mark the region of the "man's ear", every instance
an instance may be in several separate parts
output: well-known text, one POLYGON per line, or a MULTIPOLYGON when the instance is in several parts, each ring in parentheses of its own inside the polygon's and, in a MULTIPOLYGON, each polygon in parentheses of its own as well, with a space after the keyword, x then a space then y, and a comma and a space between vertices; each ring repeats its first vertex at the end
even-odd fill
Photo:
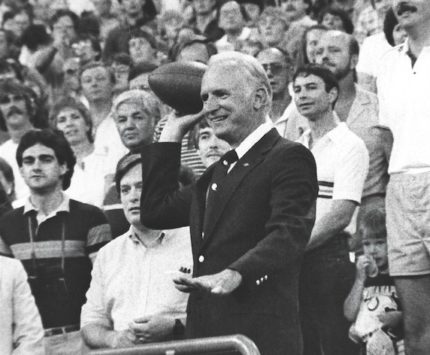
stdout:
POLYGON ((269 97, 267 96, 269 95, 267 91, 264 87, 261 87, 255 90, 254 97, 253 106, 254 110, 258 111, 268 104, 269 97))
POLYGON ((67 164, 65 163, 61 164, 60 165, 60 175, 62 176, 66 175, 65 174, 69 169, 67 168, 67 164))
POLYGON ((339 90, 335 87, 334 87, 328 92, 329 98, 329 100, 332 106, 337 99, 339 94, 339 90))
POLYGON ((356 68, 356 67, 358 63, 358 55, 354 54, 352 56, 351 54, 350 64, 350 68, 351 70, 356 68))

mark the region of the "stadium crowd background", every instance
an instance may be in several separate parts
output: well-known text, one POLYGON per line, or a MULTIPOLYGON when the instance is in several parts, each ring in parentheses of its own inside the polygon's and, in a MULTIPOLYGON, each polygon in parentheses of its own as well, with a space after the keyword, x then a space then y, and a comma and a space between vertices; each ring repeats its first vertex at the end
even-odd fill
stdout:
MULTIPOLYGON (((405 42, 408 34, 398 23, 390 0, 62 0, 1 0, 0 5, 0 208, 3 217, 12 208, 22 208, 25 216, 31 207, 32 188, 21 174, 25 149, 49 140, 49 136, 32 138, 30 131, 51 129, 68 142, 76 161, 70 183, 64 192, 70 199, 94 206, 73 215, 72 226, 82 224, 86 256, 93 260, 97 251, 109 241, 127 233, 131 217, 123 212, 121 180, 138 162, 135 157, 143 145, 158 141, 166 123, 175 113, 152 93, 148 83, 148 75, 162 64, 178 61, 195 61, 206 63, 217 53, 236 51, 254 56, 263 65, 274 95, 269 119, 282 137, 304 143, 304 135, 309 127, 303 109, 297 107, 295 99, 299 93, 292 78, 296 70, 314 62, 329 69, 337 79, 340 93, 335 106, 336 116, 363 142, 371 159, 342 176, 346 180, 363 174, 355 189, 361 190, 344 198, 355 202, 347 221, 341 228, 351 259, 345 268, 349 273, 337 287, 334 310, 339 309, 348 329, 344 336, 360 345, 348 344, 340 354, 382 354, 382 346, 392 346, 392 354, 403 354, 402 304, 388 275, 384 204, 389 175, 389 162, 393 140, 388 124, 379 120, 377 81, 387 51, 405 42), (365 293, 371 298, 384 285, 384 297, 395 299, 388 306, 397 317, 378 317, 378 328, 368 331, 355 322, 365 293), (368 282, 370 260, 365 255, 377 256, 383 278, 376 283, 368 282), (377 329, 385 332, 375 341, 376 351, 367 344, 377 329), (368 251, 381 245, 383 250, 375 252, 368 251), (373 240, 379 240, 380 245, 372 246, 373 240)), ((42 269, 51 262, 64 271, 64 260, 76 256, 57 236, 59 249, 51 254, 37 239, 42 229, 27 232, 13 229, 22 222, 9 218, 0 221, 0 253, 22 260, 30 281, 42 319, 45 339, 79 332, 79 326, 90 325, 94 310, 86 309, 84 324, 79 315, 90 283, 91 264, 82 256, 71 275, 72 283, 79 293, 72 302, 57 300, 49 290, 36 291, 32 282, 35 260, 43 254, 42 269), (11 240, 8 235, 25 233, 16 240, 11 240)), ((207 167, 229 150, 227 142, 210 143, 216 147, 211 150, 202 142, 212 139, 210 127, 200 124, 184 136, 181 149, 181 185, 186 186, 197 180, 207 167)), ((10 334, 9 351, 0 340, 0 354, 7 354, 23 340, 10 334)), ((46 353, 66 353, 67 341, 57 341, 46 353)), ((175 299, 175 312, 184 313, 186 300, 175 299)), ((111 347, 140 342, 131 335, 128 341, 110 343, 111 347)), ((111 256, 111 263, 118 263, 118 268, 134 267, 132 262, 125 265, 111 256)), ((42 225, 51 216, 37 216, 34 223, 42 225)), ((305 350, 311 355, 320 353, 318 347, 305 350)), ((36 345, 22 353, 37 354, 36 345)), ((107 249, 103 255, 103 262, 110 264, 107 249)), ((318 333, 325 325, 317 324, 313 329, 318 333)), ((317 314, 315 321, 332 316, 317 314)), ((312 274, 318 272, 308 265, 306 271, 312 274)), ((62 151, 67 156, 67 148, 56 142, 62 151)), ((174 324, 174 332, 180 332, 180 324, 174 324)), ((356 159, 352 151, 345 159, 356 159)), ((166 336, 146 341, 171 339, 166 336)), ((325 355, 338 354, 334 351, 326 350, 325 355)), ((95 298, 97 289, 87 296, 95 298)), ((33 325, 40 321, 34 314, 33 325)), ((86 341, 94 348, 97 342, 86 341)))

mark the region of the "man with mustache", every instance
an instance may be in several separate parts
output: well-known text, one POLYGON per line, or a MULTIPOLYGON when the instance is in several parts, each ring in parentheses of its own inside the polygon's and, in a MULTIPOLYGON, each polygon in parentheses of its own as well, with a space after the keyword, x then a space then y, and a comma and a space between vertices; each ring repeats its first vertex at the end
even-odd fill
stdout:
POLYGON ((359 215, 359 220, 368 210, 383 207, 385 202, 385 194, 388 181, 388 164, 392 143, 392 135, 390 131, 378 124, 378 101, 376 95, 364 90, 355 83, 356 69, 359 52, 358 42, 353 36, 339 31, 331 30, 324 33, 316 49, 316 62, 330 70, 336 77, 339 83, 339 96, 334 108, 337 115, 341 122, 345 122, 350 130, 360 137, 364 142, 369 153, 370 160, 369 171, 365 182, 359 215))
POLYGON ((0 156, 6 160, 13 169, 15 181, 15 190, 17 199, 19 200, 29 195, 29 190, 22 177, 16 161, 16 151, 22 136, 27 132, 34 128, 35 110, 35 104, 31 97, 30 89, 19 83, 11 79, 0 83, 0 129, 8 132, 10 139, 3 143, 0 147, 0 156))
MULTIPOLYGON (((316 49, 316 63, 325 67, 331 71, 337 79, 339 84, 339 95, 334 107, 336 119, 347 124, 348 128, 363 140, 369 153, 370 160, 369 165, 369 172, 366 179, 358 217, 363 216, 367 210, 384 206, 386 187, 388 180, 388 164, 392 142, 392 133, 385 127, 380 127, 378 120, 378 101, 376 95, 364 90, 355 83, 356 67, 359 51, 358 43, 354 37, 346 33, 334 30, 330 30, 323 34, 316 49)), ((288 131, 296 134, 308 128, 308 123, 303 116, 294 116, 288 122, 288 131)), ((354 237, 351 241, 351 248, 359 247, 354 237)))
POLYGON ((420 355, 428 354, 430 347, 430 219, 430 141, 427 136, 430 131, 430 0, 392 0, 393 9, 401 27, 407 32, 408 38, 405 43, 392 49, 382 58, 377 77, 377 85, 380 108, 380 123, 388 126, 393 133, 394 141, 389 167, 390 180, 388 185, 386 206, 387 214, 388 249, 390 275, 394 277, 396 288, 399 294, 404 316, 405 344, 407 354, 420 355))

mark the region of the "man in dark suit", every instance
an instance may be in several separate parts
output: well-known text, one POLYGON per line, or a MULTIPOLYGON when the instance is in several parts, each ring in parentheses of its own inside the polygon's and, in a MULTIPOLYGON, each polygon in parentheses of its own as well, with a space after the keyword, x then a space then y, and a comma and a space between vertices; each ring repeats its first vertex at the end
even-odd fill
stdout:
POLYGON ((236 52, 227 52, 213 57, 203 78, 201 92, 204 108, 200 114, 179 117, 168 121, 158 142, 142 149, 143 179, 141 206, 141 219, 144 224, 153 228, 174 228, 190 224, 194 264, 193 276, 179 276, 174 280, 178 289, 190 293, 186 333, 189 338, 213 336, 241 333, 252 339, 264 355, 300 355, 302 347, 298 313, 298 276, 303 255, 314 222, 315 200, 318 192, 315 162, 310 152, 301 145, 282 139, 267 117, 271 103, 271 87, 264 70, 255 58, 236 52), (180 143, 185 132, 203 116, 207 118, 216 135, 230 144, 233 150, 218 162, 212 165, 193 186, 180 190, 176 182, 179 171, 180 143))

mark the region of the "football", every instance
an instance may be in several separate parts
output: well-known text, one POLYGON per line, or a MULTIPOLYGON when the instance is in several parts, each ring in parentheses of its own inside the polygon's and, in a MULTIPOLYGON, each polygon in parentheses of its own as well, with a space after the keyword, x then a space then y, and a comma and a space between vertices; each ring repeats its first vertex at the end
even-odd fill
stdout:
POLYGON ((176 62, 163 65, 156 69, 149 75, 148 80, 149 85, 152 90, 162 102, 175 109, 178 114, 192 114, 200 112, 203 106, 200 96, 200 92, 203 75, 207 67, 206 65, 198 62, 176 62))

